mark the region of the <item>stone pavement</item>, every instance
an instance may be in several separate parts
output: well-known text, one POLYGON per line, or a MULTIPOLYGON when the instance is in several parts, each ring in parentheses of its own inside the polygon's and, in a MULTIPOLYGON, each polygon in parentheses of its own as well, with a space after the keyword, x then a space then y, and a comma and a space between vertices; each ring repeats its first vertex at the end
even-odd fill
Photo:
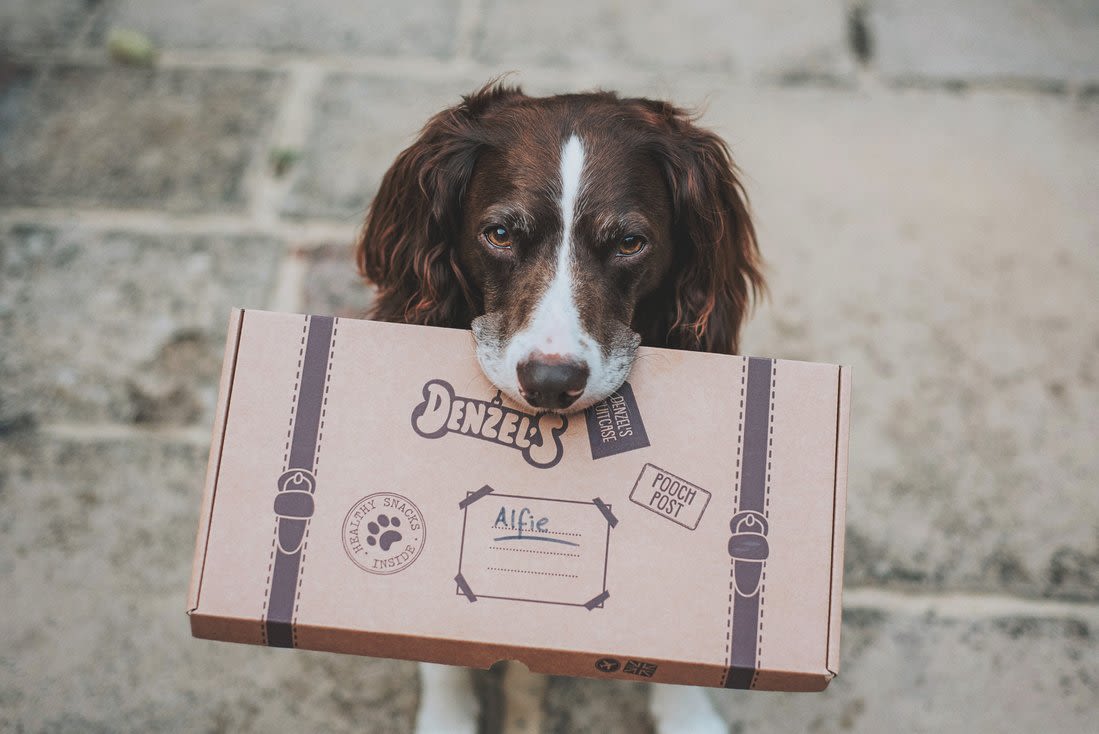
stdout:
MULTIPOLYGON (((370 298, 353 273, 349 244, 380 175, 429 114, 503 70, 537 94, 599 86, 705 106, 704 122, 725 135, 747 176, 773 289, 745 335, 747 353, 852 364, 855 373, 842 674, 823 695, 713 693, 732 731, 1086 731, 1099 719, 1099 26, 1095 0, 683 2, 448 0, 397 4, 373 0, 314 0, 291 9, 255 0, 14 0, 0 5, 0 581, 6 614, 0 649, 0 731, 403 731, 410 727, 418 695, 414 664, 191 641, 182 610, 227 310, 233 305, 358 315, 370 298), (143 31, 161 50, 154 68, 114 65, 104 49, 113 28, 143 31)), ((644 685, 553 679, 544 693, 541 731, 649 731, 644 685)))

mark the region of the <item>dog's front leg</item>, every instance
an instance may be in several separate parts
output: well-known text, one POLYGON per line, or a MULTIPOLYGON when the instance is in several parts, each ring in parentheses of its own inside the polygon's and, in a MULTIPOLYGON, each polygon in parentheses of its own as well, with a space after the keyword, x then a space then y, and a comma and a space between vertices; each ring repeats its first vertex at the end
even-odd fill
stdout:
POLYGON ((474 688, 470 670, 461 667, 422 663, 419 665, 420 675, 420 695, 415 732, 419 734, 476 734, 478 726, 479 702, 474 688))
POLYGON ((543 701, 548 681, 547 676, 530 672, 523 664, 516 662, 507 662, 502 683, 503 713, 503 721, 501 729, 503 734, 540 734, 543 701))
POLYGON ((727 734, 728 728, 713 706, 704 689, 698 687, 656 684, 650 687, 650 710, 658 734, 727 734))

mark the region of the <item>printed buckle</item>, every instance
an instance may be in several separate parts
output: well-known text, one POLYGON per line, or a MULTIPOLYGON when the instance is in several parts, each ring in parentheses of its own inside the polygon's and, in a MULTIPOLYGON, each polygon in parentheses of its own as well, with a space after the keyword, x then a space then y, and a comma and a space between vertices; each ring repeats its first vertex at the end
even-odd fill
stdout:
POLYGON ((277 535, 279 548, 284 554, 292 555, 301 548, 304 538, 307 521, 314 513, 313 493, 315 489, 316 481, 311 472, 303 469, 291 469, 280 476, 278 480, 279 493, 274 498, 273 508, 277 518, 277 535))
POLYGON ((734 577, 737 593, 745 597, 752 597, 759 593, 763 564, 769 555, 769 546, 767 538, 768 524, 763 515, 755 511, 747 510, 736 513, 730 522, 731 536, 728 543, 728 553, 734 561, 734 577))

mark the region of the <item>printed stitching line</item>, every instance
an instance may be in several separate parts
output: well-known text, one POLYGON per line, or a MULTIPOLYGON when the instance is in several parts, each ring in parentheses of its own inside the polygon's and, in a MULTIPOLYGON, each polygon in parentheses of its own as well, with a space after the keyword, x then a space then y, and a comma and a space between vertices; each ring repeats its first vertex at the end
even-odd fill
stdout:
POLYGON ((306 553, 310 532, 310 527, 307 520, 306 530, 302 548, 299 569, 298 581, 296 590, 295 605, 291 621, 292 643, 293 647, 298 648, 298 632, 296 620, 298 614, 300 603, 301 590, 304 574, 304 569, 306 558, 306 553))
MULTIPOLYGON (((739 408, 739 423, 741 435, 737 445, 735 478, 734 485, 734 513, 739 506, 739 497, 742 453, 744 409, 746 376, 748 360, 744 358, 742 362, 742 369, 739 408)), ((722 675, 721 688, 726 685, 731 668, 731 642, 732 614, 734 600, 735 576, 735 562, 730 557, 730 573, 725 658, 730 664, 726 666, 722 675)))
MULTIPOLYGON (((284 451, 283 472, 288 470, 289 452, 295 414, 295 409, 300 380, 309 320, 306 316, 304 319, 294 388, 291 394, 290 414, 286 442, 284 451)), ((266 646, 268 642, 267 631, 267 614, 270 598, 272 573, 277 541, 278 527, 279 520, 276 516, 274 523, 271 549, 269 557, 268 571, 263 606, 260 620, 262 644, 266 646)))
MULTIPOLYGON (((327 399, 334 357, 336 338, 338 331, 338 319, 334 319, 325 380, 325 389, 316 449, 314 454, 313 471, 314 480, 318 476, 324 425, 324 421, 326 413, 327 399)), ((299 612, 302 586, 306 561, 306 557, 311 527, 311 522, 307 519, 305 536, 303 542, 299 568, 294 610, 291 622, 292 638, 293 646, 298 648, 298 629, 296 620, 299 612)))
POLYGON ((538 554, 558 556, 577 557, 581 557, 580 554, 574 554, 557 552, 541 551, 528 549, 512 548, 495 545, 490 547, 491 549, 538 554))
MULTIPOLYGON (((771 385, 768 423, 769 427, 768 444, 768 457, 765 486, 765 498, 764 511, 765 517, 769 517, 769 512, 774 426, 774 408, 777 378, 777 360, 772 360, 771 385)), ((762 634, 764 612, 767 565, 765 561, 762 565, 762 572, 759 596, 759 609, 758 632, 756 654, 756 669, 752 681, 752 687, 755 688, 758 682, 760 662, 762 658, 763 632, 762 634)))
POLYGON ((495 567, 486 567, 486 570, 502 571, 528 574, 546 576, 550 576, 570 578, 578 578, 578 575, 572 574, 564 574, 548 572, 543 572, 518 569, 514 569, 495 567))
POLYGON ((272 578, 273 564, 277 539, 277 519, 273 530, 271 548, 267 570, 267 575, 265 584, 267 591, 265 595, 260 620, 262 645, 266 646, 268 644, 266 620, 270 594, 270 587, 272 578))
POLYGON ((283 463, 284 471, 288 470, 288 460, 293 428, 297 395, 299 389, 301 376, 309 321, 307 316, 304 321, 295 380, 295 385, 291 397, 291 405, 286 442, 284 452, 284 459, 283 463))

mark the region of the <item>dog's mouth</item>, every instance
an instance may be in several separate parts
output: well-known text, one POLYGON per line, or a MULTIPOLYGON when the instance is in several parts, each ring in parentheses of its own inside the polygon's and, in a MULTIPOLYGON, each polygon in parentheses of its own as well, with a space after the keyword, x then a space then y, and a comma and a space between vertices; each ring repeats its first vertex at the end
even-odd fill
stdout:
POLYGON ((533 405, 521 392, 517 394, 494 383, 497 388, 517 407, 526 412, 537 414, 546 413, 555 413, 568 415, 582 412, 593 405, 605 399, 615 392, 622 384, 620 383, 604 395, 591 394, 586 390, 578 394, 572 403, 566 406, 552 406, 548 407, 533 405))
POLYGON ((545 407, 531 404, 521 393, 517 394, 498 385, 493 385, 517 407, 525 412, 536 414, 547 413, 553 413, 568 415, 579 413, 604 400, 615 392, 625 380, 624 378, 620 383, 604 394, 590 394, 586 391, 579 395, 571 404, 561 407, 545 407))
POLYGON ((504 320, 501 314, 490 313, 475 319, 472 323, 478 361, 485 376, 515 405, 526 412, 571 414, 581 412, 612 395, 627 379, 641 341, 640 335, 627 328, 618 329, 609 345, 597 345, 589 336, 578 340, 582 346, 577 355, 547 355, 537 350, 532 351, 523 340, 507 336, 501 328, 504 320))

